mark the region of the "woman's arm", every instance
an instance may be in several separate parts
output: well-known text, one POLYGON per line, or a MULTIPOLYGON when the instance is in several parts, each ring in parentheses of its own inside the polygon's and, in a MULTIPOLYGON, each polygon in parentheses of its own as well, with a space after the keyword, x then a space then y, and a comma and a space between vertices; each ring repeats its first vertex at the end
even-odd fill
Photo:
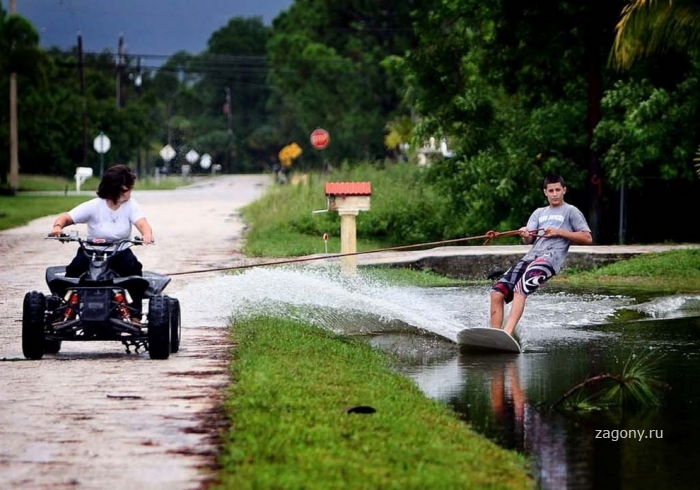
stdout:
POLYGON ((58 236, 62 234, 62 230, 67 226, 74 224, 74 222, 69 214, 66 212, 58 216, 54 222, 52 230, 49 234, 51 236, 58 236))
POLYGON ((153 231, 150 225, 145 217, 143 217, 136 221, 134 224, 140 233, 145 244, 150 244, 154 243, 153 231))

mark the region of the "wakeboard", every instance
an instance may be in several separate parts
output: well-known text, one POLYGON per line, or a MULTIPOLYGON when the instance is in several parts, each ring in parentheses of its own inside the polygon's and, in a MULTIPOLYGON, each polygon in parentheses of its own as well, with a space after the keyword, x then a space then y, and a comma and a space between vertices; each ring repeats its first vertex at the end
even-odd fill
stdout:
POLYGON ((485 350, 520 353, 523 352, 518 342, 510 335, 501 329, 486 327, 475 327, 462 330, 457 335, 457 343, 466 348, 477 350, 485 350))

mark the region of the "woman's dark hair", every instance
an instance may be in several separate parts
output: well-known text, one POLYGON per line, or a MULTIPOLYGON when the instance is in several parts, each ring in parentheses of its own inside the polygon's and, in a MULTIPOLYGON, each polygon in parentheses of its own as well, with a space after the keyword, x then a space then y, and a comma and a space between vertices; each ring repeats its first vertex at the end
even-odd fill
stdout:
POLYGON ((107 199, 116 202, 123 192, 133 188, 136 178, 129 167, 124 165, 116 165, 107 169, 104 174, 98 187, 97 194, 100 198, 107 199))
POLYGON ((563 177, 557 174, 549 174, 544 178, 543 188, 546 189, 547 185, 551 184, 555 184, 559 183, 562 187, 566 187, 563 177))

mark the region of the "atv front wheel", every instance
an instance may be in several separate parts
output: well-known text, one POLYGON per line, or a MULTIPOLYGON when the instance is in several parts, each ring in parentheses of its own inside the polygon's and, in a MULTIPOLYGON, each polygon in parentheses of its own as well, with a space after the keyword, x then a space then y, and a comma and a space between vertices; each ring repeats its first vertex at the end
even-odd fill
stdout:
POLYGON ((43 293, 36 291, 32 291, 25 294, 23 305, 22 326, 22 350, 25 358, 35 360, 41 359, 45 351, 44 324, 46 304, 46 299, 43 293))
POLYGON ((151 359, 168 359, 171 349, 171 337, 169 303, 165 296, 152 296, 149 302, 149 309, 147 317, 148 321, 148 330, 147 334, 149 355, 151 359))

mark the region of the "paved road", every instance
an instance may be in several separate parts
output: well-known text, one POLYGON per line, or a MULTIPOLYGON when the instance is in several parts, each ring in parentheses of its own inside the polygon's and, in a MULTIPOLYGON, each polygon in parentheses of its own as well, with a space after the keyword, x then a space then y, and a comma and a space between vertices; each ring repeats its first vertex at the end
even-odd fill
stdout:
MULTIPOLYGON (((174 490, 200 488, 209 476, 217 446, 221 403, 228 377, 230 342, 226 325, 212 321, 204 298, 188 298, 177 295, 189 284, 207 280, 211 275, 176 276, 166 291, 181 299, 184 321, 181 351, 166 361, 151 361, 147 354, 127 355, 120 344, 112 342, 66 342, 60 354, 37 361, 25 361, 21 351, 21 315, 23 294, 32 289, 46 291, 43 272, 47 266, 67 263, 75 253, 74 247, 43 239, 53 223, 53 216, 35 220, 27 226, 0 232, 0 430, 0 489, 131 489, 136 488, 174 490)), ((269 182, 269 176, 223 176, 175 191, 149 192, 135 190, 134 195, 142 204, 155 231, 156 245, 134 250, 148 270, 169 273, 238 264, 244 259, 239 252, 244 226, 236 210, 261 196, 269 182)))

